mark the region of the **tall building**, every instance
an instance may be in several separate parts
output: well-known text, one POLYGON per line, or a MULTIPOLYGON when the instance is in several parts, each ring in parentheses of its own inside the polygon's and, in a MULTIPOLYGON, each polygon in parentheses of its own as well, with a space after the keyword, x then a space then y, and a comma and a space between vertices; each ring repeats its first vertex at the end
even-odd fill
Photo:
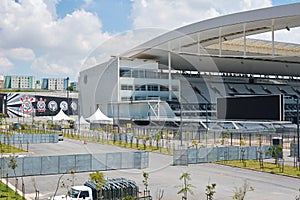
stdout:
POLYGON ((3 89, 4 88, 5 78, 2 74, 0 77, 0 89, 3 89))
POLYGON ((35 77, 33 76, 6 76, 5 79, 5 88, 10 89, 8 88, 15 89, 34 89, 35 87, 35 77))
POLYGON ((63 91, 61 90, 66 90, 68 86, 67 82, 68 82, 66 78, 44 78, 42 81, 42 89, 51 90, 58 90, 63 91))

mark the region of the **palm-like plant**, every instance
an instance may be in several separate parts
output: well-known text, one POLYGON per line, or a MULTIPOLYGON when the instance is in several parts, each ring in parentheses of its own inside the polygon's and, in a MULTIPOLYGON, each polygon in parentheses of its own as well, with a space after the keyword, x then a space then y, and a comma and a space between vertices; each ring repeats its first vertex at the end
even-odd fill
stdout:
MULTIPOLYGON (((97 171, 93 173, 90 173, 89 176, 92 181, 95 181, 96 185, 96 187, 98 190, 102 190, 102 187, 107 184, 106 179, 105 181, 104 173, 102 172, 97 171)), ((102 194, 99 196, 98 197, 99 193, 98 191, 97 194, 97 200, 99 197, 100 199, 102 194)))
POLYGON ((195 187, 191 184, 187 182, 191 180, 190 174, 186 172, 182 174, 179 179, 182 180, 183 180, 183 184, 181 188, 177 193, 178 194, 183 194, 182 199, 183 199, 187 200, 187 196, 189 192, 192 196, 193 194, 192 188, 193 188, 195 187))

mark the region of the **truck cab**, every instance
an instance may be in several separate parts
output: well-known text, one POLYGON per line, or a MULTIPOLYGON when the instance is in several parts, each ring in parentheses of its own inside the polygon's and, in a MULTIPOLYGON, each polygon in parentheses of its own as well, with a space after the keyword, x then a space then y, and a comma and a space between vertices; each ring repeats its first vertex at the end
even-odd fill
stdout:
POLYGON ((50 200, 94 200, 93 197, 92 193, 92 189, 86 186, 74 186, 70 189, 69 194, 68 196, 64 195, 56 196, 50 200))

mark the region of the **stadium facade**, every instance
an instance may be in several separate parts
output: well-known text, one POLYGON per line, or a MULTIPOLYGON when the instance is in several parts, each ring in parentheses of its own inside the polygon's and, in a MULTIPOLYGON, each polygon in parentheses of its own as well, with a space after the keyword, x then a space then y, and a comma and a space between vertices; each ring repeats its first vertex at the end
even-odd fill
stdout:
MULTIPOLYGON (((240 96, 272 95, 279 94, 284 96, 284 121, 296 122, 297 112, 297 99, 300 94, 300 45, 280 42, 276 42, 275 31, 284 30, 288 32, 295 27, 300 27, 300 3, 292 4, 243 12, 219 17, 191 24, 163 34, 119 55, 115 55, 109 61, 95 65, 83 70, 79 74, 79 92, 80 115, 87 117, 93 114, 99 106, 103 113, 117 121, 149 121, 154 123, 169 122, 176 124, 182 124, 182 122, 196 123, 206 127, 208 121, 217 120, 216 105, 218 98, 240 96), (271 41, 258 40, 250 37, 262 33, 269 33, 271 41)), ((219 126, 231 126, 236 129, 242 128, 243 123, 223 123, 219 126)), ((268 123, 263 121, 256 128, 268 128, 268 123)), ((285 126, 289 126, 288 122, 285 126)))

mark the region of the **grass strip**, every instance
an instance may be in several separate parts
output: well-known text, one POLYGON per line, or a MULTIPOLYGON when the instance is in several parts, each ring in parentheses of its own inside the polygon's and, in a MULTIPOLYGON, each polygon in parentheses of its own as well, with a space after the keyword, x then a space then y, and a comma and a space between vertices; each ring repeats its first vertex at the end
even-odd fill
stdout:
POLYGON ((18 194, 14 193, 16 192, 14 191, 5 184, 4 183, 0 181, 0 200, 23 200, 24 198, 18 194))
POLYGON ((299 168, 292 166, 288 165, 278 164, 268 162, 264 162, 263 165, 263 167, 261 167, 259 161, 253 160, 245 160, 244 162, 240 160, 234 160, 230 161, 225 161, 217 162, 215 163, 229 166, 242 168, 254 170, 264 172, 275 174, 284 175, 293 177, 300 178, 300 172, 299 168))
POLYGON ((144 146, 143 144, 139 144, 127 142, 121 142, 117 140, 115 141, 102 138, 99 139, 95 138, 89 138, 81 136, 69 134, 64 134, 65 139, 66 138, 78 140, 85 140, 90 142, 94 142, 96 143, 112 145, 124 148, 128 148, 133 149, 146 151, 155 152, 168 155, 173 155, 173 148, 158 147, 158 149, 156 145, 149 146, 149 145, 144 146))

